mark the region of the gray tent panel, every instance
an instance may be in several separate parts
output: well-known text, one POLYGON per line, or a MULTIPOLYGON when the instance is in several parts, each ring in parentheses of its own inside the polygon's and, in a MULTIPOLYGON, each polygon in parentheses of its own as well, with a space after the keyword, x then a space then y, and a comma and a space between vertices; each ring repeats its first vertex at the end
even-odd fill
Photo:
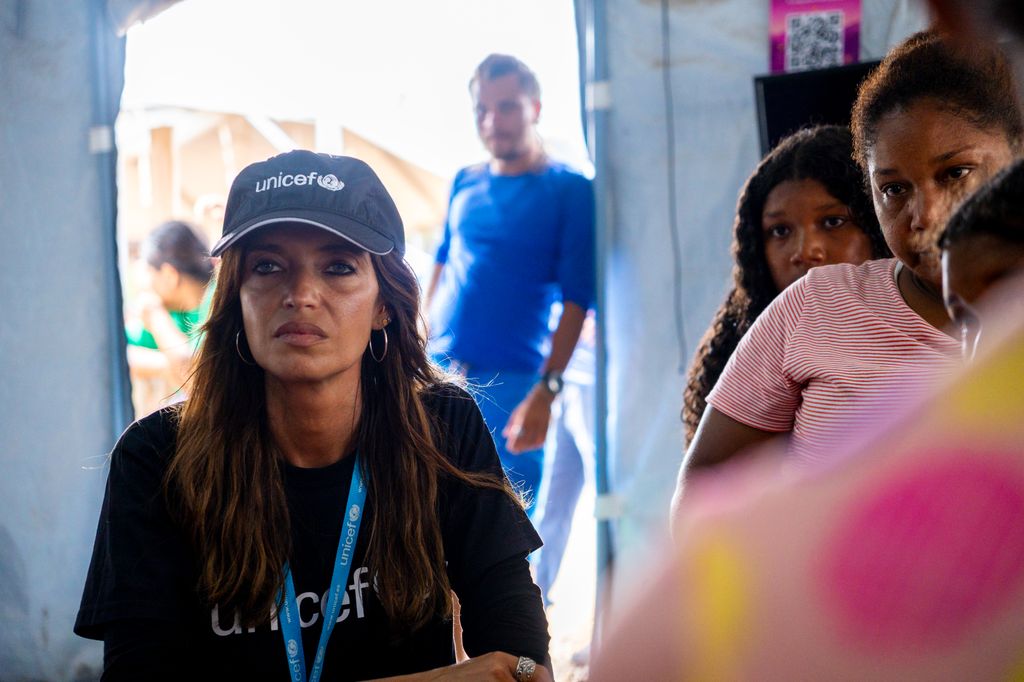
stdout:
POLYGON ((101 646, 75 637, 71 631, 91 551, 106 474, 105 455, 130 415, 115 247, 113 126, 123 81, 124 44, 107 22, 105 2, 7 2, 0 26, 0 195, 4 204, 0 219, 4 255, 0 286, 4 301, 0 334, 3 380, 0 384, 0 595, 0 666, 4 679, 71 679, 101 664, 101 646))

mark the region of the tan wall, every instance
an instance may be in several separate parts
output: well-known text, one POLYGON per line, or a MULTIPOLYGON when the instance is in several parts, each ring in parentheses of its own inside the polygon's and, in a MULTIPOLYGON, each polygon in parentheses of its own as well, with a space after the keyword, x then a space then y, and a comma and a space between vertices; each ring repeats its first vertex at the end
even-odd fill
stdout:
POLYGON ((432 244, 441 231, 447 208, 447 197, 450 181, 418 168, 347 129, 344 134, 344 148, 346 154, 363 160, 376 171, 392 196, 403 218, 408 241, 424 248, 432 244))
MULTIPOLYGON (((151 128, 149 159, 131 154, 121 154, 119 174, 119 219, 124 249, 138 243, 156 225, 168 219, 183 219, 199 224, 211 243, 220 236, 221 216, 217 211, 197 212, 197 202, 208 204, 213 197, 225 200, 231 179, 247 164, 273 156, 277 151, 244 117, 232 114, 214 116, 192 112, 180 112, 183 119, 191 114, 204 117, 207 127, 187 140, 176 145, 174 131, 169 127, 151 128), (150 203, 145 204, 144 163, 151 174, 150 203)), ((445 213, 449 181, 412 164, 353 132, 343 130, 344 153, 364 160, 377 172, 393 197, 405 223, 408 242, 427 248, 436 241, 445 213)), ((315 132, 312 123, 278 120, 277 125, 301 148, 314 148, 315 132)))

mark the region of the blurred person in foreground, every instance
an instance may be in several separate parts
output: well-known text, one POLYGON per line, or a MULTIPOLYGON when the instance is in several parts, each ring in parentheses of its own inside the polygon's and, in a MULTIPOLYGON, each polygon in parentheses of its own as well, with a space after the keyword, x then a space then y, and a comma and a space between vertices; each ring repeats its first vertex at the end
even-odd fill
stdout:
POLYGON ((528 496, 531 515, 542 475, 545 442, 553 403, 563 387, 563 377, 594 295, 594 203, 591 182, 575 170, 548 158, 536 129, 541 110, 540 88, 535 74, 517 58, 493 53, 478 66, 470 82, 478 133, 491 158, 488 162, 461 169, 454 179, 443 236, 427 295, 431 337, 430 353, 451 370, 464 374, 477 391, 479 405, 493 434, 500 458, 513 485, 528 496), (559 300, 563 307, 554 332, 549 328, 553 306, 559 300))
POLYGON ((1017 0, 927 0, 927 4, 931 7, 938 29, 968 49, 978 48, 987 49, 994 45, 1004 53, 1013 65, 1020 99, 1024 103, 1024 4, 1017 0))
MULTIPOLYGON (((985 326, 997 324, 997 320, 983 319, 978 307, 990 290, 1005 281, 1024 276, 1024 161, 1019 161, 1002 172, 965 202, 951 218, 939 241, 942 252, 943 288, 947 311, 960 333, 965 358, 973 357, 983 337, 985 326)), ((1024 315, 1024 298, 1018 307, 1002 309, 1001 314, 1024 315)))
POLYGON ((541 544, 507 481, 478 410, 468 394, 447 382, 427 357, 417 323, 419 304, 416 278, 403 259, 404 230, 394 202, 371 168, 355 159, 295 150, 245 168, 232 184, 222 237, 212 251, 223 260, 189 399, 130 425, 112 451, 106 495, 75 632, 104 642, 105 680, 174 679, 286 679, 361 680, 408 674, 402 679, 549 680, 547 628, 539 591, 532 581, 526 556, 541 544), (467 661, 455 666, 451 608, 453 591, 461 601, 467 661))
POLYGON ((986 332, 974 361, 930 396, 887 416, 871 431, 852 431, 827 468, 778 471, 778 449, 695 475, 690 483, 679 546, 668 554, 608 630, 590 675, 591 682, 626 679, 675 680, 1017 680, 1024 674, 1024 392, 1024 316, 1019 314, 1024 282, 1019 278, 994 287, 981 307, 981 315, 996 322, 986 332))
POLYGON ((153 389, 142 393, 153 393, 157 401, 143 399, 138 412, 145 415, 170 398, 183 398, 185 393, 179 391, 185 385, 199 338, 199 330, 202 323, 202 305, 213 271, 208 246, 203 236, 190 224, 182 221, 168 221, 155 228, 144 241, 141 255, 146 267, 146 287, 133 298, 126 321, 127 355, 133 385, 136 389, 153 383, 153 389))

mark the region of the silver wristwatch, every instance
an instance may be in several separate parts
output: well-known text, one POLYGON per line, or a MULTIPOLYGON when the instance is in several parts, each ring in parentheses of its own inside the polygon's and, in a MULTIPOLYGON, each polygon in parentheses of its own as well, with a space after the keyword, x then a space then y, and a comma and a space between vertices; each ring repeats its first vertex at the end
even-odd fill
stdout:
POLYGON ((564 386, 564 382, 561 371, 549 371, 541 374, 540 384, 544 386, 544 388, 554 396, 557 396, 562 390, 564 386))

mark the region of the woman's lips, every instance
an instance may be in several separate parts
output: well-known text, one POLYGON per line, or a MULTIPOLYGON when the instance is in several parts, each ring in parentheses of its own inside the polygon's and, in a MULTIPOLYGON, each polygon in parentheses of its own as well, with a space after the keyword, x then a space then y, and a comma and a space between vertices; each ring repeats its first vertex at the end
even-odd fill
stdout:
POLYGON ((326 333, 319 327, 313 324, 297 322, 289 322, 280 326, 274 333, 274 337, 292 345, 305 346, 311 345, 318 342, 326 337, 326 333))

